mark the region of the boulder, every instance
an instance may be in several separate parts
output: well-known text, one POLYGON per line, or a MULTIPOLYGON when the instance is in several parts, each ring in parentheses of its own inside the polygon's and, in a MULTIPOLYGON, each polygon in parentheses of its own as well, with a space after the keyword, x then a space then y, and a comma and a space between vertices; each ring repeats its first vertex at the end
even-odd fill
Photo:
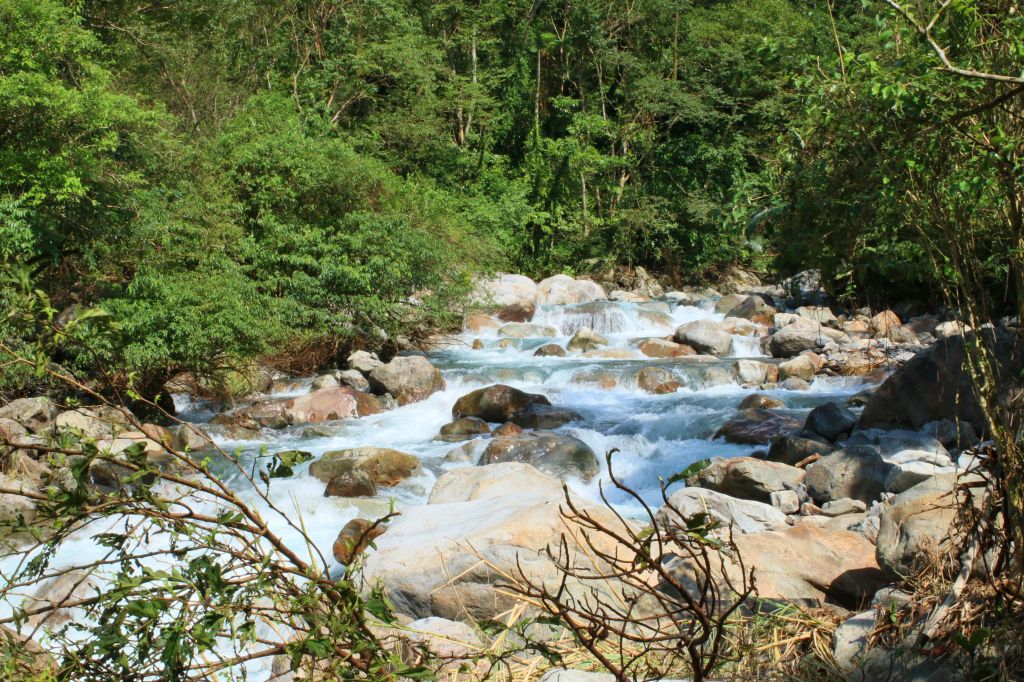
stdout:
POLYGON ((537 284, 531 279, 522 275, 501 273, 492 278, 478 282, 472 298, 474 302, 492 308, 497 308, 511 316, 511 311, 519 311, 523 316, 527 310, 532 318, 532 311, 535 306, 538 292, 537 284))
POLYGON ((332 374, 327 374, 316 377, 311 384, 311 392, 325 388, 339 387, 341 384, 337 377, 332 374))
POLYGON ((696 352, 692 347, 664 339, 658 338, 646 338, 635 342, 636 346, 641 353, 647 357, 658 358, 664 358, 683 357, 696 354, 696 352))
POLYGON ((366 475, 378 486, 391 487, 420 472, 420 460, 415 456, 388 448, 370 447, 369 446, 326 452, 317 460, 310 464, 309 474, 324 482, 328 482, 336 476, 352 472, 359 472, 366 475))
POLYGON ((360 371, 353 369, 340 371, 335 374, 340 386, 348 387, 363 392, 370 392, 370 383, 360 371))
POLYGON ((836 328, 840 327, 838 320, 830 308, 821 306, 802 306, 796 309, 796 315, 817 324, 836 328))
MULTIPOLYGON (((812 524, 802 524, 785 529, 734 535, 733 539, 743 563, 742 570, 735 558, 727 559, 725 570, 734 585, 741 584, 742 572, 753 569, 759 597, 763 599, 780 600, 804 606, 820 606, 826 602, 854 608, 866 602, 885 582, 874 556, 874 545, 860 534, 847 531, 822 528, 812 524)), ((678 579, 684 581, 693 574, 691 564, 683 558, 669 563, 669 569, 678 573, 678 579)))
POLYGON ((25 495, 36 495, 41 492, 40 487, 27 476, 17 476, 0 473, 0 488, 18 492, 0 492, 0 526, 11 524, 20 517, 30 522, 35 510, 35 502, 25 495))
POLYGON ((584 327, 578 330, 570 340, 567 345, 568 351, 584 352, 592 350, 608 345, 608 340, 604 337, 589 328, 584 327))
POLYGON ((805 474, 803 470, 785 464, 746 457, 738 457, 713 461, 710 465, 688 480, 688 484, 698 486, 719 492, 732 497, 748 500, 754 500, 769 505, 771 501, 771 493, 783 490, 796 490, 803 482, 805 474))
POLYGON ((606 299, 607 297, 602 287, 590 280, 582 279, 576 280, 566 275, 556 275, 540 282, 537 286, 537 304, 560 305, 584 303, 606 299))
POLYGON ((483 466, 459 468, 445 473, 436 481, 428 499, 428 504, 447 504, 488 499, 518 492, 524 494, 534 494, 556 499, 563 495, 562 481, 541 472, 534 466, 519 462, 507 462, 483 466))
POLYGON ((770 352, 773 357, 784 358, 790 358, 798 355, 804 351, 818 347, 821 336, 819 332, 814 329, 793 324, 783 328, 777 331, 769 337, 768 346, 770 352))
MULTIPOLYGON (((596 554, 578 543, 583 541, 576 525, 560 513, 566 502, 558 481, 550 478, 541 484, 525 465, 509 474, 509 465, 491 465, 471 473, 478 482, 497 471, 501 484, 471 486, 472 492, 462 499, 458 493, 467 487, 465 468, 442 474, 434 489, 451 491, 451 497, 439 496, 430 504, 406 510, 376 542, 377 549, 366 554, 362 575, 367 586, 382 582, 387 596, 398 612, 416 618, 434 616, 459 620, 494 620, 516 604, 517 599, 506 586, 510 576, 522 576, 529 582, 555 588, 562 576, 544 551, 565 537, 568 560, 585 570, 596 554), (459 477, 457 485, 446 481, 447 477, 459 477)), ((575 501, 601 523, 621 530, 623 522, 606 507, 575 501)), ((616 589, 611 582, 582 584, 571 577, 565 586, 566 595, 582 596, 595 588, 605 594, 616 589)), ((616 543, 597 533, 590 537, 600 552, 615 553, 616 543)))
POLYGON ((772 441, 767 456, 768 461, 780 462, 791 465, 795 465, 814 455, 827 455, 835 450, 835 446, 822 440, 800 436, 782 436, 772 441))
MULTIPOLYGON (((455 680, 465 676, 459 674, 478 666, 477 672, 483 677, 490 665, 486 662, 477 660, 485 649, 484 643, 475 629, 466 623, 435 617, 430 617, 413 621, 401 629, 401 637, 411 647, 418 650, 425 649, 433 658, 432 663, 442 680, 448 676, 455 680)), ((419 656, 418 652, 409 656, 414 662, 419 656)))
POLYGON ((894 581, 912 575, 926 563, 930 564, 946 555, 951 545, 951 536, 961 503, 956 492, 957 474, 951 473, 930 478, 884 502, 881 509, 877 545, 877 560, 885 574, 894 581))
POLYGON ((195 425, 185 423, 177 426, 172 429, 172 440, 171 444, 172 448, 181 451, 187 450, 195 452, 209 449, 214 447, 214 443, 208 434, 201 428, 195 425))
POLYGON ((503 324, 500 321, 489 315, 482 313, 474 313, 467 315, 464 324, 463 329, 474 334, 478 334, 495 331, 503 324))
POLYGON ((834 442, 840 438, 849 434, 857 424, 857 417, 846 407, 836 402, 830 402, 818 406, 811 410, 804 425, 805 432, 818 435, 829 441, 834 442))
MULTIPOLYGON (((518 435, 523 433, 524 429, 516 424, 510 422, 501 425, 493 430, 492 435, 494 437, 505 437, 518 435)), ((480 450, 475 461, 479 461, 479 455, 481 455, 486 446, 486 443, 480 450)))
POLYGON ((379 393, 389 393, 398 401, 399 405, 404 405, 422 400, 445 388, 445 382, 440 371, 425 358, 420 356, 394 357, 389 363, 371 370, 368 378, 372 389, 379 393))
POLYGON ((779 530, 787 527, 785 514, 771 505, 751 500, 736 498, 715 490, 697 487, 686 487, 675 491, 669 495, 667 504, 662 506, 656 517, 660 524, 670 523, 682 528, 686 528, 686 520, 699 513, 706 513, 725 527, 740 533, 757 533, 769 530, 779 530))
POLYGON ((874 333, 876 338, 890 338, 895 331, 901 327, 902 323, 900 319, 895 313, 890 310, 886 310, 877 314, 870 319, 869 326, 874 333))
POLYGON ((371 352, 361 350, 351 353, 347 359, 347 365, 349 369, 355 370, 367 376, 371 371, 384 364, 377 356, 376 354, 371 352))
POLYGON ((819 504, 844 498, 859 500, 869 505, 881 497, 892 465, 884 461, 877 449, 870 446, 850 446, 826 456, 808 466, 805 482, 810 496, 819 504))
POLYGON ((373 479, 363 471, 355 469, 333 476, 328 482, 324 493, 324 497, 343 497, 347 498, 374 497, 377 493, 377 488, 373 479))
POLYGON ((791 378, 795 378, 810 382, 814 377, 817 371, 817 367, 812 358, 806 354, 800 354, 778 365, 778 379, 781 381, 791 378))
POLYGON ((732 310, 749 297, 745 295, 737 294, 727 294, 714 303, 714 311, 723 315, 728 316, 732 310))
POLYGON ((442 426, 438 437, 442 440, 457 441, 475 437, 479 435, 488 435, 491 430, 486 421, 476 417, 462 417, 442 426))
POLYGON ((667 369, 660 367, 644 367, 638 371, 636 378, 637 385, 640 389, 650 393, 661 394, 673 392, 682 386, 673 372, 667 369))
POLYGON ((715 434, 715 438, 724 438, 727 442, 741 444, 761 445, 770 443, 775 437, 794 433, 799 430, 802 425, 800 421, 792 417, 775 413, 769 410, 755 408, 741 410, 720 427, 715 434))
POLYGON ((762 297, 750 295, 752 296, 745 296, 742 301, 724 313, 731 317, 740 318, 748 320, 770 320, 776 312, 774 308, 766 303, 762 297))
POLYGON ((770 497, 772 507, 784 514, 794 514, 799 512, 801 505, 799 492, 792 490, 774 491, 770 497))
POLYGON ((775 365, 753 360, 748 360, 738 360, 734 363, 733 368, 737 382, 743 385, 759 385, 765 383, 774 383, 778 376, 778 371, 775 365))
POLYGON ((784 407, 784 403, 780 400, 768 395, 760 393, 753 393, 742 400, 737 407, 738 410, 759 409, 771 409, 784 407))
POLYGON ((867 505, 862 501, 845 498, 831 501, 824 503, 821 507, 821 514, 828 517, 835 517, 852 514, 864 514, 867 510, 867 505))
POLYGON ((549 343, 541 346, 534 351, 534 356, 541 357, 564 357, 567 355, 566 350, 559 345, 554 343, 549 343))
POLYGON ((560 433, 526 432, 515 436, 494 438, 489 443, 480 460, 481 465, 509 462, 520 462, 530 464, 542 472, 560 478, 574 477, 589 480, 599 473, 600 467, 596 454, 582 441, 569 435, 560 433))
POLYGON ((726 355, 732 350, 732 336, 722 328, 721 324, 710 320, 699 320, 681 325, 676 329, 674 338, 676 342, 690 346, 698 352, 718 356, 726 355))
POLYGON ((919 354, 896 370, 871 396, 860 418, 860 428, 865 429, 873 428, 888 429, 904 428, 916 430, 933 421, 944 419, 967 421, 979 433, 987 433, 987 423, 982 409, 976 397, 969 373, 964 370, 966 355, 963 337, 957 336, 939 341, 926 351, 919 354))
POLYGON ((45 397, 36 397, 32 398, 22 398, 11 401, 0 407, 0 419, 9 419, 20 424, 33 433, 37 433, 47 427, 56 414, 57 410, 49 399, 45 397))
POLYGON ((58 431, 71 430, 79 432, 86 437, 94 439, 108 437, 115 437, 122 432, 132 428, 127 423, 127 418, 125 414, 113 407, 83 407, 61 413, 56 416, 53 423, 58 431))
POLYGON ((452 416, 457 419, 468 416, 476 417, 488 422, 501 423, 509 421, 518 414, 535 405, 550 405, 550 401, 543 395, 528 393, 504 384, 498 384, 475 390, 459 398, 452 408, 452 416))
POLYGON ((915 460, 906 462, 894 464, 886 480, 886 491, 894 493, 901 493, 927 480, 939 475, 955 473, 957 468, 950 466, 941 466, 925 461, 915 460))
POLYGON ((502 326, 498 331, 499 335, 511 339, 539 338, 540 337, 554 337, 558 335, 558 330, 551 326, 529 323, 509 323, 502 326))
POLYGON ((348 388, 336 387, 323 389, 287 400, 283 404, 281 413, 288 424, 316 423, 331 420, 354 418, 380 413, 382 409, 378 401, 373 396, 348 388))
POLYGON ((344 565, 350 564, 356 556, 362 553, 384 533, 386 527, 382 525, 375 525, 374 522, 366 519, 356 518, 348 522, 341 530, 333 545, 333 555, 338 562, 344 565))

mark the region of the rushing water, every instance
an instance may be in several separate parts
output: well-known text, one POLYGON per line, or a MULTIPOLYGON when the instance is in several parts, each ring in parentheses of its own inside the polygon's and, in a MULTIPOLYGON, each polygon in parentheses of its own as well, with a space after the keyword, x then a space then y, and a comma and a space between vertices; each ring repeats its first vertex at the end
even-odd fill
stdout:
MULTIPOLYGON (((423 462, 423 474, 382 492, 378 499, 358 500, 323 497, 324 484, 308 474, 308 464, 297 468, 295 477, 275 480, 269 491, 273 502, 296 520, 300 516, 309 536, 327 557, 338 532, 350 518, 382 516, 392 500, 399 511, 424 503, 437 476, 458 465, 444 461, 447 453, 461 444, 435 440, 440 428, 451 419, 451 407, 462 394, 498 382, 547 396, 554 405, 571 408, 584 417, 559 429, 584 441, 600 456, 614 447, 620 452, 614 457, 615 474, 656 506, 660 496, 658 482, 702 458, 749 455, 755 448, 712 440, 713 434, 735 411, 737 404, 755 389, 743 389, 730 379, 735 357, 761 357, 757 336, 734 335, 732 358, 646 359, 634 346, 637 339, 669 336, 678 324, 702 319, 722 320, 722 316, 710 310, 661 302, 642 304, 608 302, 589 306, 546 306, 539 309, 532 323, 553 328, 557 336, 507 340, 495 331, 461 334, 448 349, 429 354, 443 373, 448 387, 423 401, 362 419, 262 432, 258 441, 236 441, 215 437, 219 445, 249 463, 276 451, 302 449, 317 457, 328 451, 360 446, 389 447, 416 455, 423 462), (565 344, 580 327, 590 327, 607 338, 616 357, 535 357, 534 350, 545 343, 565 344), (673 394, 653 395, 637 388, 636 373, 645 366, 663 367, 674 373, 682 388, 673 394), (478 338, 484 347, 474 350, 471 346, 478 338)), ((818 377, 808 391, 766 391, 783 402, 788 413, 800 416, 816 405, 860 391, 859 380, 818 377)), ((54 560, 53 566, 80 564, 101 551, 85 535, 54 560)), ((179 396, 179 406, 187 418, 204 423, 214 415, 209 406, 179 396)), ((268 513, 268 522, 300 551, 305 543, 283 520, 268 513)), ((589 483, 569 481, 583 497, 596 499, 599 485, 607 480, 607 472, 589 483)), ((227 480, 255 506, 265 506, 241 475, 227 480)), ((311 380, 293 382, 279 397, 307 393, 311 380)), ((609 497, 628 514, 634 512, 625 496, 613 494, 609 497)), ((257 680, 265 669, 260 664, 250 670, 257 680)), ((0 561, 0 570, 10 571, 11 561, 0 561)))

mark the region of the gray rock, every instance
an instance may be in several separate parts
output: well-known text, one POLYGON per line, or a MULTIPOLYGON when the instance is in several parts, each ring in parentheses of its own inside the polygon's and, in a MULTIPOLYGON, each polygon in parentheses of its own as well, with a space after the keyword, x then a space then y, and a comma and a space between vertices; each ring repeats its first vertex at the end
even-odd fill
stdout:
POLYGON ((349 369, 355 370, 365 375, 369 374, 372 370, 385 364, 379 359, 375 353, 360 350, 353 353, 347 358, 347 365, 349 369))
POLYGON ((822 515, 829 517, 835 517, 852 514, 861 514, 866 512, 867 506, 863 501, 846 498, 825 502, 821 507, 822 515))
POLYGON ((794 490, 804 481, 804 471, 788 465, 745 457, 716 460, 692 479, 692 484, 720 492, 736 498, 759 501, 768 505, 771 501, 771 493, 783 490, 794 490))
POLYGON ((832 444, 819 439, 799 436, 782 436, 772 441, 767 456, 767 460, 794 465, 815 454, 826 455, 831 453, 836 449, 832 444))
POLYGON ((508 462, 520 462, 533 465, 542 472, 560 478, 576 477, 586 480, 593 478, 600 470, 598 459, 594 452, 582 441, 567 434, 536 432, 525 432, 515 436, 495 438, 491 440, 480 459, 480 465, 508 462))
POLYGON ((850 410, 836 402, 830 402, 814 408, 809 414, 804 426, 804 430, 822 437, 829 441, 833 442, 850 433, 857 424, 857 417, 850 410))
POLYGON ((769 337, 768 347, 772 356, 780 358, 790 358, 798 355, 804 351, 818 348, 820 335, 816 330, 796 325, 790 325, 777 331, 769 337))
POLYGON ((498 331, 499 335, 509 338, 516 338, 521 339, 526 338, 549 337, 554 337, 558 335, 558 330, 550 326, 528 323, 509 323, 502 326, 498 331))
POLYGON ((510 422, 524 429, 555 429, 574 421, 582 420, 582 415, 570 409, 538 403, 530 406, 511 417, 510 422))
POLYGON ((361 372, 355 369, 350 369, 337 372, 335 376, 341 386, 346 386, 362 392, 370 392, 370 383, 361 372))
POLYGON ((696 514, 706 513, 727 528, 731 526, 738 533, 757 533, 765 531, 782 529, 787 527, 785 513, 771 505, 751 500, 740 499, 714 490, 698 487, 686 487, 675 491, 669 495, 668 503, 659 510, 657 517, 659 523, 669 523, 681 528, 686 528, 686 520, 696 514))
POLYGON ((390 362, 371 371, 368 378, 371 388, 377 393, 389 393, 402 405, 422 400, 445 388, 445 382, 440 371, 425 358, 420 356, 401 356, 393 358, 390 362))
POLYGON ((719 323, 708 320, 699 320, 678 326, 675 333, 675 341, 689 346, 700 352, 718 356, 728 355, 732 347, 732 337, 719 323))
POLYGON ((819 504, 844 498, 851 498, 870 504, 880 498, 885 489, 886 480, 893 466, 883 460, 877 449, 867 446, 851 446, 828 455, 807 467, 806 484, 810 496, 819 504))
POLYGON ((728 442, 732 443, 762 445, 770 443, 775 437, 795 433, 801 427, 801 422, 795 418, 762 409, 746 409, 740 411, 726 422, 716 433, 715 437, 722 437, 728 442))
POLYGON ((805 354, 801 354, 787 361, 780 363, 778 367, 779 379, 783 381, 792 378, 800 379, 806 381, 811 381, 814 377, 817 371, 817 367, 812 358, 805 354))
POLYGON ((311 392, 325 388, 330 388, 339 387, 341 384, 337 378, 337 377, 332 374, 325 375, 319 376, 313 380, 311 387, 311 392))
POLYGON ((784 514, 794 514, 800 511, 801 504, 799 494, 793 490, 784 490, 772 492, 770 496, 771 505, 784 514))

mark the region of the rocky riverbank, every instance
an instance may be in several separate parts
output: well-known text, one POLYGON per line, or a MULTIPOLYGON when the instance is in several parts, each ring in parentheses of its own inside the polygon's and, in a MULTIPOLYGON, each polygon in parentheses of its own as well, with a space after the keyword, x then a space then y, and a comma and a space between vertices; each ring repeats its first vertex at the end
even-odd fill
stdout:
MULTIPOLYGON (((577 527, 561 513, 567 499, 609 527, 648 522, 629 498, 611 496, 611 509, 596 494, 610 480, 604 454, 614 447, 623 479, 665 524, 706 513, 723 539, 730 538, 744 563, 726 557, 723 577, 735 580, 752 567, 759 599, 832 610, 847 620, 837 633, 833 649, 839 668, 853 679, 862 668, 934 668, 934 660, 864 648, 876 610, 905 598, 890 586, 947 553, 959 485, 984 463, 985 423, 963 377, 963 325, 928 314, 903 320, 893 310, 840 311, 810 272, 771 286, 748 280, 732 283, 729 294, 709 289, 666 291, 644 272, 629 292, 559 275, 539 282, 507 274, 481 283, 475 295, 480 311, 468 316, 461 335, 437 338, 385 361, 366 351, 356 352, 344 366, 313 377, 275 377, 241 405, 224 406, 179 393, 175 400, 190 423, 167 429, 106 408, 58 409, 43 397, 0 406, 0 434, 10 445, 3 487, 41 492, 67 478, 60 468, 22 446, 50 443, 64 431, 86 436, 115 453, 137 444, 160 459, 165 447, 202 452, 215 444, 259 464, 263 452, 302 451, 312 462, 281 483, 278 495, 296 498, 317 542, 332 548, 337 570, 358 558, 364 584, 381 584, 397 610, 431 647, 454 639, 466 644, 465 657, 487 644, 476 624, 531 613, 510 583, 550 584, 560 579, 559 565, 544 550, 560 539, 576 564, 598 561, 577 527), (402 514, 365 535, 394 498, 402 514), (659 484, 685 471, 662 498, 659 484)), ((24 496, 0 495, 0 519, 33 512, 24 496)), ((119 472, 96 470, 92 480, 101 486, 119 472)), ((602 587, 610 599, 622 590, 612 581, 602 587)))

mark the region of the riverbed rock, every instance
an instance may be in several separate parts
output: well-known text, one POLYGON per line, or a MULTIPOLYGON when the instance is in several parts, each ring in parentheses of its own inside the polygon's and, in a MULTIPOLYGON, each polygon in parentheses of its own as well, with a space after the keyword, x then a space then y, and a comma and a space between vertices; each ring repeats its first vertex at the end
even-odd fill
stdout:
POLYGON ((310 464, 309 474, 326 483, 336 476, 352 472, 359 472, 369 477, 377 486, 392 487, 420 472, 420 460, 412 455, 388 448, 367 446, 327 452, 310 464))
POLYGON ((804 425, 804 431, 820 436, 828 441, 833 442, 850 433, 857 426, 857 417, 849 409, 837 402, 828 402, 811 410, 804 425))
POLYGON ((806 354, 800 354, 778 365, 778 379, 781 381, 791 378, 795 378, 810 382, 814 377, 817 371, 816 365, 811 357, 806 354))
POLYGON ((764 383, 774 383, 778 377, 778 368, 774 365, 754 360, 738 360, 734 363, 733 368, 737 382, 745 386, 757 386, 764 383))
POLYGON ((819 504, 844 498, 859 500, 869 505, 880 498, 893 465, 886 463, 876 448, 869 446, 850 446, 825 456, 807 467, 806 486, 811 497, 819 504))
POLYGON ((528 393, 504 384, 496 384, 491 386, 475 390, 459 398, 452 407, 452 414, 455 419, 469 416, 476 417, 490 423, 501 423, 509 421, 518 414, 535 405, 551 405, 550 401, 543 395, 528 393))
POLYGON ((558 335, 558 330, 550 326, 531 323, 509 323, 504 325, 498 330, 498 334, 509 339, 517 339, 547 337, 554 337, 558 335))
POLYGON ((638 372, 636 376, 637 387, 649 393, 660 394, 673 392, 682 386, 681 385, 675 374, 666 368, 658 367, 643 367, 638 372))
POLYGON ((676 490, 668 496, 668 503, 662 506, 657 515, 657 519, 660 524, 670 523, 682 528, 686 528, 686 520, 699 513, 706 513, 726 529, 730 528, 739 533, 756 533, 787 528, 786 515, 773 506, 752 500, 737 498, 709 488, 687 487, 676 490))
POLYGON ((697 354, 695 350, 689 346, 660 338, 647 338, 634 342, 639 351, 646 357, 659 358, 664 358, 683 357, 697 354))
MULTIPOLYGON (((472 473, 479 478, 499 471, 502 484, 466 486, 464 468, 441 475, 434 489, 448 490, 451 495, 432 496, 432 503, 407 510, 391 523, 391 528, 376 540, 377 549, 366 554, 362 576, 368 585, 381 581, 389 598, 398 612, 416 618, 434 616, 458 620, 493 620, 518 601, 505 586, 508 576, 520 576, 520 569, 528 581, 554 587, 561 576, 544 550, 550 545, 558 546, 560 537, 565 534, 570 560, 585 567, 594 554, 580 548, 578 528, 558 511, 566 503, 559 481, 550 477, 542 484, 521 465, 508 476, 509 464, 499 464, 472 473), (457 484, 448 484, 447 477, 460 478, 457 484), (465 497, 458 494, 467 489, 465 497)), ((576 502, 610 528, 622 528, 622 522, 606 507, 576 502)), ((611 583, 581 585, 571 578, 566 588, 568 594, 583 595, 583 589, 615 590, 611 583)), ((599 533, 592 538, 601 551, 613 553, 617 547, 599 533)))
POLYGON ((401 639, 410 649, 403 658, 415 663, 421 656, 418 650, 425 649, 432 658, 431 669, 436 669, 439 678, 456 680, 461 679, 481 679, 490 668, 489 662, 477 660, 485 649, 484 644, 476 630, 467 623, 436 617, 430 617, 414 621, 403 627, 400 632, 401 639))
POLYGON ((871 396, 860 418, 860 428, 865 429, 873 428, 888 429, 907 428, 915 431, 930 422, 943 419, 956 420, 960 419, 970 423, 979 434, 987 431, 987 422, 975 394, 969 373, 963 370, 966 357, 963 337, 956 336, 941 340, 900 367, 871 396))
POLYGON ((214 444, 208 433, 200 427, 192 424, 185 423, 175 426, 172 430, 172 436, 171 447, 177 450, 196 452, 212 448, 214 444))
POLYGON ((560 478, 580 478, 587 481, 599 473, 600 467, 596 454, 584 442, 567 434, 559 433, 527 432, 514 436, 493 438, 482 455, 479 464, 483 465, 507 462, 520 462, 530 464, 542 472, 560 478))
POLYGON ((747 500, 753 500, 769 505, 771 501, 771 493, 782 490, 795 490, 803 483, 805 471, 789 465, 747 457, 738 457, 714 461, 695 476, 688 480, 688 484, 714 490, 729 496, 747 500))
POLYGON ((440 476, 434 485, 428 499, 428 504, 444 504, 488 499, 518 492, 540 495, 555 499, 563 495, 562 482, 557 478, 541 472, 534 466, 520 462, 506 462, 482 466, 454 469, 440 476))
POLYGON ((480 334, 495 331, 502 326, 502 322, 489 315, 482 313, 472 313, 466 316, 463 327, 465 331, 475 334, 480 334))
POLYGON ((445 382, 440 371, 425 358, 420 356, 400 356, 394 358, 388 363, 371 371, 368 378, 374 392, 389 393, 402 405, 423 400, 436 392, 445 389, 445 382))
POLYGON ((334 375, 338 381, 340 386, 347 387, 363 392, 370 392, 370 383, 363 374, 357 370, 351 369, 346 370, 338 371, 334 375))
POLYGON ((830 308, 822 306, 802 306, 797 308, 795 312, 797 316, 805 319, 816 324, 836 328, 840 328, 839 322, 835 315, 830 308))
POLYGON ((766 458, 770 461, 780 462, 791 465, 795 465, 814 455, 827 455, 835 450, 835 446, 823 440, 801 436, 786 435, 773 440, 770 447, 766 458))
POLYGON ((355 558, 369 547, 386 531, 386 525, 376 525, 372 520, 357 518, 351 520, 343 527, 333 545, 333 555, 338 562, 344 565, 350 564, 355 558))
POLYGON ((681 325, 676 329, 674 337, 676 342, 690 346, 700 353, 705 353, 717 356, 727 355, 732 349, 732 336, 724 330, 721 324, 710 320, 698 320, 681 325))
POLYGON ((609 340, 589 328, 584 327, 578 330, 568 342, 567 347, 568 351, 584 352, 596 349, 608 345, 609 340))
POLYGON ((382 411, 381 405, 375 397, 347 387, 324 388, 283 402, 283 415, 289 424, 316 423, 331 420, 354 418, 376 414, 382 411))
POLYGON ((355 469, 335 475, 328 482, 324 493, 324 497, 343 497, 347 498, 374 497, 377 493, 377 487, 373 479, 363 471, 355 469))
POLYGON ((955 491, 958 474, 953 473, 930 478, 884 502, 881 509, 877 548, 878 563, 887 576, 895 580, 914 574, 926 562, 931 563, 947 554, 949 549, 958 507, 961 503, 955 491))
POLYGON ((537 304, 560 305, 584 303, 607 299, 606 294, 602 287, 591 280, 583 279, 576 280, 566 275, 559 274, 543 280, 537 284, 537 304))
POLYGON ((783 407, 784 403, 780 400, 771 396, 761 393, 752 393, 743 399, 736 408, 741 411, 749 409, 771 409, 783 407))
POLYGON ((457 441, 475 437, 479 435, 488 435, 491 431, 489 425, 483 420, 479 418, 470 416, 459 418, 441 427, 439 437, 442 440, 457 441))
POLYGON ((347 359, 347 364, 348 368, 358 371, 367 376, 370 372, 384 364, 375 353, 360 350, 352 353, 347 359))
POLYGON ((316 377, 311 384, 311 392, 325 388, 330 388, 339 387, 341 384, 337 377, 333 374, 327 374, 316 377))
POLYGON ((492 278, 478 282, 473 293, 473 301, 481 305, 491 308, 500 308, 515 307, 523 309, 537 304, 537 283, 531 280, 522 274, 499 273, 492 278))
POLYGON ((538 357, 565 357, 567 354, 566 350, 560 345, 553 343, 549 343, 541 346, 535 350, 534 355, 538 357))
POLYGON ((82 407, 62 412, 56 416, 53 422, 55 428, 59 431, 69 430, 80 432, 83 436, 94 439, 106 437, 114 437, 122 432, 131 428, 127 423, 127 416, 116 408, 99 406, 100 407, 82 407))
POLYGON ((900 319, 892 310, 886 310, 875 315, 870 319, 869 326, 873 332, 876 338, 890 338, 894 331, 898 329, 902 324, 900 319))
POLYGON ((770 443, 775 437, 792 434, 799 430, 803 423, 792 417, 776 413, 769 410, 755 408, 741 410, 718 429, 715 435, 716 439, 720 437, 731 443, 759 445, 770 443))
POLYGON ((0 419, 10 419, 20 424, 33 433, 38 433, 46 429, 56 415, 57 409, 47 397, 34 397, 13 400, 0 407, 0 419))
POLYGON ((545 430, 556 429, 571 422, 581 420, 583 416, 573 410, 566 408, 536 403, 517 413, 510 419, 510 423, 523 429, 532 429, 545 430))
POLYGON ((804 351, 818 347, 821 336, 817 330, 799 325, 792 324, 777 331, 769 337, 768 347, 773 357, 782 358, 790 358, 798 355, 804 351))
POLYGON ((742 301, 728 310, 725 314, 730 317, 739 318, 753 321, 756 320, 770 320, 777 310, 767 303, 761 296, 751 295, 749 296, 744 296, 742 301))
POLYGON ((824 503, 821 507, 821 514, 828 517, 835 517, 853 514, 862 514, 867 511, 867 506, 862 500, 855 500, 848 498, 842 498, 824 503))

